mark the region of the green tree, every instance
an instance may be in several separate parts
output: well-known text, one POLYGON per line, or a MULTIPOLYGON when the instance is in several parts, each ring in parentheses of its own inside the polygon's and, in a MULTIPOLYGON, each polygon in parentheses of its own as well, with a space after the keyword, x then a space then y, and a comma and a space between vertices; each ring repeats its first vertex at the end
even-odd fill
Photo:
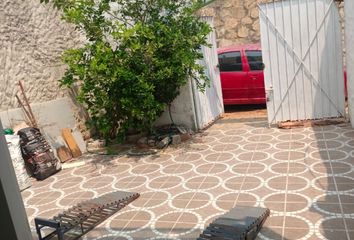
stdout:
POLYGON ((91 123, 104 138, 113 139, 118 136, 123 137, 128 129, 132 128, 141 131, 150 130, 154 122, 179 94, 180 87, 186 84, 189 79, 193 79, 202 92, 209 83, 203 68, 196 62, 203 57, 200 50, 201 45, 207 45, 206 38, 211 30, 210 26, 195 15, 195 11, 203 4, 205 0, 70 0, 40 0, 51 4, 62 11, 62 16, 65 21, 73 24, 86 36, 87 42, 80 48, 67 50, 63 55, 63 60, 68 66, 66 73, 60 83, 65 86, 70 86, 76 82, 80 83, 79 101, 83 103, 91 117, 91 123))

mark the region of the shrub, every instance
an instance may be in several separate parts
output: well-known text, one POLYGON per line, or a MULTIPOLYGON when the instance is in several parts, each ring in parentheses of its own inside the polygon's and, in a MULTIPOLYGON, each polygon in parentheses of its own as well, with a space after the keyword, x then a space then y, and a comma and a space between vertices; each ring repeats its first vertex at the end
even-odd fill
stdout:
POLYGON ((154 122, 179 94, 180 87, 186 84, 189 79, 195 81, 198 88, 203 91, 208 84, 208 80, 202 67, 196 62, 203 57, 200 49, 201 45, 207 45, 206 38, 211 30, 208 24, 199 19, 193 12, 203 4, 204 0, 99 0, 40 0, 45 3, 51 2, 53 6, 62 10, 62 16, 64 20, 75 25, 86 37, 87 41, 81 48, 66 50, 62 57, 68 68, 60 84, 69 87, 76 82, 80 83, 79 101, 83 103, 90 115, 92 124, 102 136, 108 139, 125 136, 127 130, 132 128, 141 131, 150 130, 154 122))

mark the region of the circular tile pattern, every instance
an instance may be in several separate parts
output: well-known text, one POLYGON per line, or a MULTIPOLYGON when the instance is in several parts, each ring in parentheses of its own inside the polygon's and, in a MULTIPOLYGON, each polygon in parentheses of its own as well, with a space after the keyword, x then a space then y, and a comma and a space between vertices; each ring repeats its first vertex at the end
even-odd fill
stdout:
POLYGON ((180 155, 176 157, 175 157, 174 161, 177 162, 186 162, 188 163, 197 161, 201 159, 202 157, 202 155, 198 153, 184 153, 180 155))
POLYGON ((211 147, 210 146, 206 144, 196 143, 192 143, 194 144, 190 144, 189 147, 190 151, 197 152, 202 152, 207 150, 211 147))
POLYGON ((110 221, 107 222, 105 226, 108 231, 112 233, 132 233, 137 232, 147 227, 150 223, 154 216, 153 212, 146 210, 138 209, 140 210, 130 210, 119 212, 115 214, 111 217, 110 221), (139 227, 136 227, 136 222, 138 221, 139 223, 139 227))
POLYGON ((64 196, 64 192, 60 190, 51 190, 49 191, 41 192, 37 194, 34 194, 31 199, 30 199, 25 203, 28 205, 34 206, 35 207, 39 207, 45 205, 51 204, 55 202, 63 196, 64 196))
POLYGON ((183 178, 179 176, 160 176, 152 179, 150 181, 147 185, 148 188, 154 190, 168 190, 176 187, 182 184, 183 180, 183 178))
POLYGON ((213 150, 219 152, 224 152, 237 150, 239 147, 240 146, 236 144, 232 144, 228 143, 229 144, 219 144, 212 147, 213 150))
POLYGON ((326 194, 317 196, 314 200, 313 207, 320 212, 330 215, 335 215, 333 216, 339 215, 343 213, 347 215, 353 215, 354 213, 354 194, 346 193, 336 194, 338 193, 335 193, 331 194, 326 194))
POLYGON ((333 132, 319 132, 311 134, 310 133, 309 138, 310 138, 314 140, 330 140, 338 138, 340 135, 340 134, 333 132))
POLYGON ((81 184, 82 188, 87 189, 97 189, 95 190, 102 188, 110 186, 115 179, 113 176, 98 176, 100 177, 95 177, 91 178, 85 182, 81 184))
POLYGON ((275 133, 276 133, 276 129, 274 128, 254 128, 256 129, 252 129, 250 132, 251 134, 256 135, 264 135, 268 134, 271 135, 275 133))
MULTIPOLYGON (((341 218, 348 226, 354 225, 354 157, 354 141, 351 136, 354 131, 349 127, 323 127, 286 130, 259 127, 264 123, 257 123, 257 128, 237 123, 220 124, 206 131, 208 135, 201 133, 195 140, 180 147, 172 147, 152 156, 127 157, 90 156, 85 165, 70 169, 66 169, 42 182, 33 182, 33 186, 22 193, 33 231, 33 218, 42 214, 48 218, 80 201, 93 198, 114 190, 139 192, 141 196, 119 212, 106 220, 103 228, 85 236, 83 240, 104 239, 195 239, 206 225, 226 211, 235 206, 268 206, 271 210, 271 216, 262 232, 258 235, 260 239, 276 239, 266 229, 286 239, 304 239, 321 238, 321 226, 332 227, 339 223, 331 217, 344 216, 345 221, 341 218), (317 222, 320 216, 325 224, 317 222), (47 194, 58 188, 54 195, 47 194)), ((338 240, 342 235, 336 235, 338 240)))
POLYGON ((223 173, 227 171, 228 169, 228 165, 221 163, 204 163, 206 164, 202 164, 195 168, 195 172, 198 174, 203 175, 214 175, 223 173))
POLYGON ((238 143, 243 141, 243 137, 239 136, 226 136, 228 137, 224 137, 220 139, 219 138, 219 142, 224 143, 238 143))
POLYGON ((195 176, 197 177, 192 177, 188 179, 187 178, 183 184, 183 187, 188 190, 209 190, 213 189, 217 187, 221 184, 221 180, 219 177, 213 176, 195 176))
POLYGON ((117 234, 109 234, 101 236, 97 238, 94 239, 101 240, 130 240, 134 239, 128 236, 117 236, 117 234))
POLYGON ((94 164, 86 164, 84 165, 73 169, 71 174, 74 176, 89 176, 93 175, 98 176, 99 171, 103 168, 102 166, 94 164))
POLYGON ((214 142, 218 139, 216 137, 210 136, 203 136, 205 137, 201 138, 203 143, 208 143, 209 144, 214 142))
POLYGON ((121 178, 113 185, 114 188, 119 190, 122 189, 134 189, 140 187, 144 185, 148 182, 148 178, 145 176, 129 176, 121 178))
POLYGON ((306 196, 298 193, 272 193, 262 198, 261 203, 262 206, 271 209, 272 213, 274 214, 278 213, 283 214, 297 214, 305 211, 309 208, 311 204, 311 200, 306 196))
POLYGON ((134 175, 145 175, 150 174, 156 172, 160 170, 161 166, 160 164, 152 163, 148 164, 143 164, 136 166, 130 170, 130 173, 134 175))
POLYGON ((310 153, 310 156, 315 159, 320 160, 332 160, 330 161, 337 160, 343 160, 349 157, 349 153, 348 155, 346 152, 339 150, 317 150, 319 151, 314 151, 310 153))
POLYGON ((234 136, 238 136, 246 134, 248 131, 244 129, 232 129, 234 130, 229 130, 224 132, 225 135, 234 136))
POLYGON ((89 191, 85 190, 86 191, 79 191, 71 193, 57 200, 57 205, 62 206, 63 208, 72 206, 79 202, 86 200, 95 198, 97 194, 93 191, 89 191))
POLYGON ((329 216, 331 217, 325 217, 320 219, 315 225, 315 229, 320 229, 316 231, 316 236, 320 239, 329 239, 328 234, 332 234, 329 237, 332 238, 343 239, 347 239, 347 232, 346 225, 350 230, 352 225, 353 227, 354 221, 353 217, 329 216))
POLYGON ((133 167, 129 164, 125 163, 121 163, 119 164, 104 168, 100 171, 101 174, 112 175, 119 175, 123 173, 127 172, 133 167))
POLYGON ((277 139, 280 141, 297 141, 304 140, 306 137, 306 135, 298 133, 289 133, 285 134, 282 134, 277 136, 277 139))
POLYGON ((253 191, 262 187, 264 183, 263 184, 263 179, 255 176, 235 176, 237 177, 233 177, 226 179, 223 183, 223 187, 227 190, 234 192, 246 192, 253 191))
POLYGON ((278 177, 273 177, 268 179, 266 182, 266 186, 271 190, 275 191, 279 191, 296 192, 304 190, 310 187, 310 181, 303 177, 297 176, 276 176, 278 177))
POLYGON ((249 144, 245 144, 241 146, 244 151, 256 151, 267 150, 271 148, 272 148, 272 144, 270 143, 258 143, 256 144, 252 143, 247 143, 249 144))
POLYGON ((258 134, 260 135, 256 135, 248 137, 247 140, 249 142, 258 143, 269 142, 273 140, 273 136, 272 135, 258 134))
POLYGON ((210 130, 206 132, 208 133, 207 134, 210 136, 214 136, 218 137, 223 136, 223 132, 220 130, 210 130))
POLYGON ((250 163, 246 162, 242 162, 236 164, 231 167, 231 172, 238 175, 252 175, 259 174, 266 171, 267 169, 267 165, 261 162, 256 162, 250 163))
POLYGON ((311 147, 317 149, 337 149, 343 147, 344 145, 341 141, 333 140, 318 140, 311 143, 310 144, 311 147))
POLYGON ((304 173, 308 171, 308 167, 306 164, 298 162, 276 162, 278 163, 271 164, 269 168, 271 173, 278 174, 288 174, 286 173, 295 174, 300 174, 304 173))
POLYGON ((329 192, 338 192, 336 191, 343 192, 349 192, 353 190, 354 190, 354 179, 350 177, 344 176, 333 176, 335 177, 327 176, 322 176, 324 177, 319 177, 315 178, 312 182, 312 186, 319 190, 329 192))
POLYGON ((165 191, 159 191, 153 190, 155 191, 149 191, 140 193, 140 197, 136 200, 131 203, 130 206, 134 208, 152 209, 163 205, 167 202, 170 197, 171 199, 171 195, 169 192, 165 191))
POLYGON ((152 223, 152 229, 156 234, 161 235, 167 235, 172 237, 182 236, 192 232, 198 228, 201 221, 201 217, 197 214, 193 212, 187 211, 173 211, 161 215, 155 219, 152 223))
POLYGON ((277 143, 273 146, 277 149, 282 150, 300 150, 305 148, 306 147, 306 143, 298 141, 285 141, 277 143))
POLYGON ((222 211, 227 211, 232 208, 236 206, 256 206, 258 201, 259 201, 259 197, 255 194, 251 193, 224 193, 215 198, 214 202, 213 203, 214 206, 222 211))
POLYGON ((203 208, 210 204, 213 197, 212 195, 205 192, 196 192, 191 191, 187 192, 183 192, 176 195, 169 201, 169 205, 173 208, 177 210, 195 210, 203 208))
POLYGON ((226 162, 232 160, 234 157, 234 155, 230 153, 226 153, 228 152, 224 153, 216 153, 210 154, 205 157, 205 160, 208 162, 226 162))
POLYGON ((240 161, 252 161, 250 162, 257 161, 263 161, 269 158, 269 154, 265 152, 255 151, 251 152, 248 152, 239 154, 237 157, 240 161))
POLYGON ((76 187, 85 179, 84 177, 76 176, 70 176, 65 178, 59 179, 53 183, 52 183, 50 187, 53 189, 65 189, 69 188, 76 187))
POLYGON ((335 175, 344 175, 349 173, 353 171, 353 167, 350 163, 337 161, 337 162, 326 160, 328 161, 315 162, 315 163, 311 165, 311 170, 319 174, 324 174, 333 175, 333 172, 335 172, 334 176, 335 175))
POLYGON ((300 161, 304 160, 306 157, 306 152, 300 151, 295 151, 283 150, 285 151, 281 151, 274 153, 272 157, 276 160, 281 161, 293 162, 300 161))
POLYGON ((348 132, 344 132, 342 135, 345 137, 350 138, 354 138, 354 131, 346 131, 348 132))
POLYGON ((347 146, 354 148, 354 140, 348 140, 346 143, 347 146))
POLYGON ((173 156, 169 154, 160 154, 158 155, 153 155, 146 157, 143 161, 146 163, 164 163, 172 159, 173 156))
POLYGON ((271 222, 278 225, 274 228, 278 230, 284 227, 284 231, 280 231, 279 233, 272 231, 263 231, 258 234, 260 239, 268 240, 272 239, 276 240, 285 239, 293 239, 302 240, 309 239, 314 234, 314 230, 313 225, 310 221, 305 218, 296 215, 292 215, 286 216, 281 215, 279 216, 270 216, 267 220, 267 222, 271 222))
POLYGON ((164 174, 174 175, 172 174, 181 175, 187 173, 193 170, 194 169, 194 165, 190 163, 172 163, 174 164, 170 164, 163 167, 161 171, 164 174))
POLYGON ((61 211, 62 211, 62 209, 57 207, 52 208, 46 209, 37 213, 38 214, 37 217, 46 218, 48 219, 56 215, 61 211))

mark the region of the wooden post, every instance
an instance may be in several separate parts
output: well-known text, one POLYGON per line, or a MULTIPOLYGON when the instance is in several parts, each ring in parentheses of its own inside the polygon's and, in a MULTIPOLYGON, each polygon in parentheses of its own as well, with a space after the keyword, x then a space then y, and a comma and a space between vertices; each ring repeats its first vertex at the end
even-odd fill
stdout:
POLYGON ((70 150, 74 158, 78 157, 82 155, 82 153, 75 140, 71 132, 71 129, 67 128, 63 128, 65 129, 62 129, 62 136, 70 150))

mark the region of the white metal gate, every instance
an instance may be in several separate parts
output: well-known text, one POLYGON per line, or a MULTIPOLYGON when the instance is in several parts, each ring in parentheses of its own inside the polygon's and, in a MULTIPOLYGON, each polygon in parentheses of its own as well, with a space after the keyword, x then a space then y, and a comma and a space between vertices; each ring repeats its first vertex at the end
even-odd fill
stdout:
MULTIPOLYGON (((224 111, 223 101, 221 88, 220 75, 218 67, 217 68, 218 62, 215 31, 213 30, 208 36, 208 42, 212 47, 202 46, 203 58, 200 63, 205 66, 205 70, 210 80, 210 87, 207 87, 204 93, 198 91, 195 84, 193 84, 192 88, 195 107, 195 114, 197 126, 198 129, 202 129, 206 127, 218 118, 224 111)), ((203 17, 203 20, 209 23, 213 27, 213 17, 203 17)))
POLYGON ((269 123, 290 120, 317 119, 344 116, 344 79, 342 58, 341 33, 338 10, 333 0, 288 0, 259 5, 260 17, 261 39, 263 58, 265 65, 264 75, 267 98, 268 119, 269 123))

